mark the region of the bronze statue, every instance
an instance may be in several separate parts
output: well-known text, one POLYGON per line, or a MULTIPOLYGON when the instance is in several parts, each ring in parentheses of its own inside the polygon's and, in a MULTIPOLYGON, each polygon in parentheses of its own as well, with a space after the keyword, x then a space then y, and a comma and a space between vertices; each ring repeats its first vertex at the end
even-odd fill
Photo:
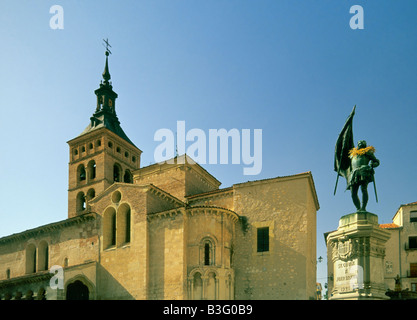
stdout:
POLYGON ((367 188, 367 185, 373 181, 376 199, 378 203, 374 175, 374 169, 381 163, 375 156, 375 148, 371 146, 367 146, 366 141, 362 140, 358 142, 357 148, 354 148, 353 141, 352 123, 356 105, 348 118, 340 134, 336 144, 335 153, 334 169, 338 174, 334 194, 336 193, 338 178, 343 175, 347 182, 347 189, 350 189, 353 202, 358 211, 366 211, 366 207, 369 198, 367 188), (362 196, 362 204, 360 201, 358 195, 359 186, 361 188, 362 196))
POLYGON ((349 177, 347 189, 351 189, 352 199, 354 204, 358 211, 366 211, 366 207, 368 200, 368 194, 367 187, 370 182, 374 182, 375 187, 374 176, 374 172, 373 168, 377 167, 380 163, 378 159, 374 156, 375 148, 371 146, 367 147, 366 142, 367 141, 361 140, 358 143, 358 147, 350 150, 349 155, 351 159, 351 166, 352 170, 349 177), (359 200, 358 193, 359 186, 361 187, 362 197, 362 206, 359 200))

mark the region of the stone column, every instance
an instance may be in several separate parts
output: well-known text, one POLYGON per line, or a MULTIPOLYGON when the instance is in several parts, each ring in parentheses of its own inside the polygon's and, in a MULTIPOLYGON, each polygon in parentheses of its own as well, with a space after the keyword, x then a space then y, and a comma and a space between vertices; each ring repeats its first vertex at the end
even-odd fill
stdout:
POLYGON ((339 226, 337 230, 329 234, 327 238, 327 244, 328 256, 331 256, 333 265, 333 282, 334 284, 330 300, 363 300, 390 299, 385 295, 384 270, 385 242, 390 238, 389 232, 379 227, 377 215, 363 211, 354 213, 343 216, 339 221, 339 226))
POLYGON ((187 283, 188 295, 188 300, 194 300, 194 291, 193 293, 194 287, 194 278, 192 277, 188 277, 187 283))

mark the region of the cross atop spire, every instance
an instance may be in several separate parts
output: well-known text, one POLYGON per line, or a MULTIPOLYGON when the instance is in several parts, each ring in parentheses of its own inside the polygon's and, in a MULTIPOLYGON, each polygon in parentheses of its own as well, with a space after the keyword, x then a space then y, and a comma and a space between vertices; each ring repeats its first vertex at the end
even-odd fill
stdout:
POLYGON ((105 44, 105 46, 103 43, 103 47, 104 45, 106 49, 106 57, 107 55, 108 57, 109 53, 112 54, 110 50, 109 51, 109 46, 111 49, 111 46, 108 41, 108 37, 107 39, 103 39, 103 40, 105 44))
POLYGON ((107 85, 109 84, 109 81, 111 77, 109 72, 108 63, 108 57, 111 52, 109 48, 111 46, 108 41, 108 39, 103 39, 105 46, 103 43, 103 47, 104 45, 106 49, 105 56, 106 54, 106 60, 105 67, 104 71, 102 75, 104 80, 104 84, 107 85))

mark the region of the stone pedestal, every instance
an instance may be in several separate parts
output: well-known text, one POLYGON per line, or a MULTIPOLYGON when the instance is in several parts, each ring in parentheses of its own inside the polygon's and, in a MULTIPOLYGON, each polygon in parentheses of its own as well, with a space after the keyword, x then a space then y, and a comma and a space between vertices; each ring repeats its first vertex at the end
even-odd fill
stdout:
POLYGON ((354 213, 343 216, 339 221, 339 226, 337 230, 329 234, 327 238, 327 243, 328 257, 331 257, 333 272, 333 285, 330 300, 361 300, 390 299, 385 294, 386 291, 384 281, 384 267, 385 245, 390 236, 389 232, 379 227, 378 220, 378 216, 372 213, 363 211, 354 213))

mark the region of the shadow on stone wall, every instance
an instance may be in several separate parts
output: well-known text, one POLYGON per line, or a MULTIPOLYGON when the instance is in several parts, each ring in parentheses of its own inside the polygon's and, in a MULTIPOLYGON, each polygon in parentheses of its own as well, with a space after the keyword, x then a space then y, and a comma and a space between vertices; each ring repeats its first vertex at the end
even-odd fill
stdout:
POLYGON ((125 289, 123 285, 110 274, 104 267, 97 263, 97 293, 96 300, 134 300, 135 298, 125 289))
POLYGON ((270 248, 273 248, 271 252, 258 253, 255 248, 249 245, 256 246, 252 241, 252 234, 248 231, 237 243, 233 266, 235 270, 235 299, 240 300, 294 300, 313 299, 314 297, 307 297, 307 275, 306 256, 278 240, 271 238, 270 248))

